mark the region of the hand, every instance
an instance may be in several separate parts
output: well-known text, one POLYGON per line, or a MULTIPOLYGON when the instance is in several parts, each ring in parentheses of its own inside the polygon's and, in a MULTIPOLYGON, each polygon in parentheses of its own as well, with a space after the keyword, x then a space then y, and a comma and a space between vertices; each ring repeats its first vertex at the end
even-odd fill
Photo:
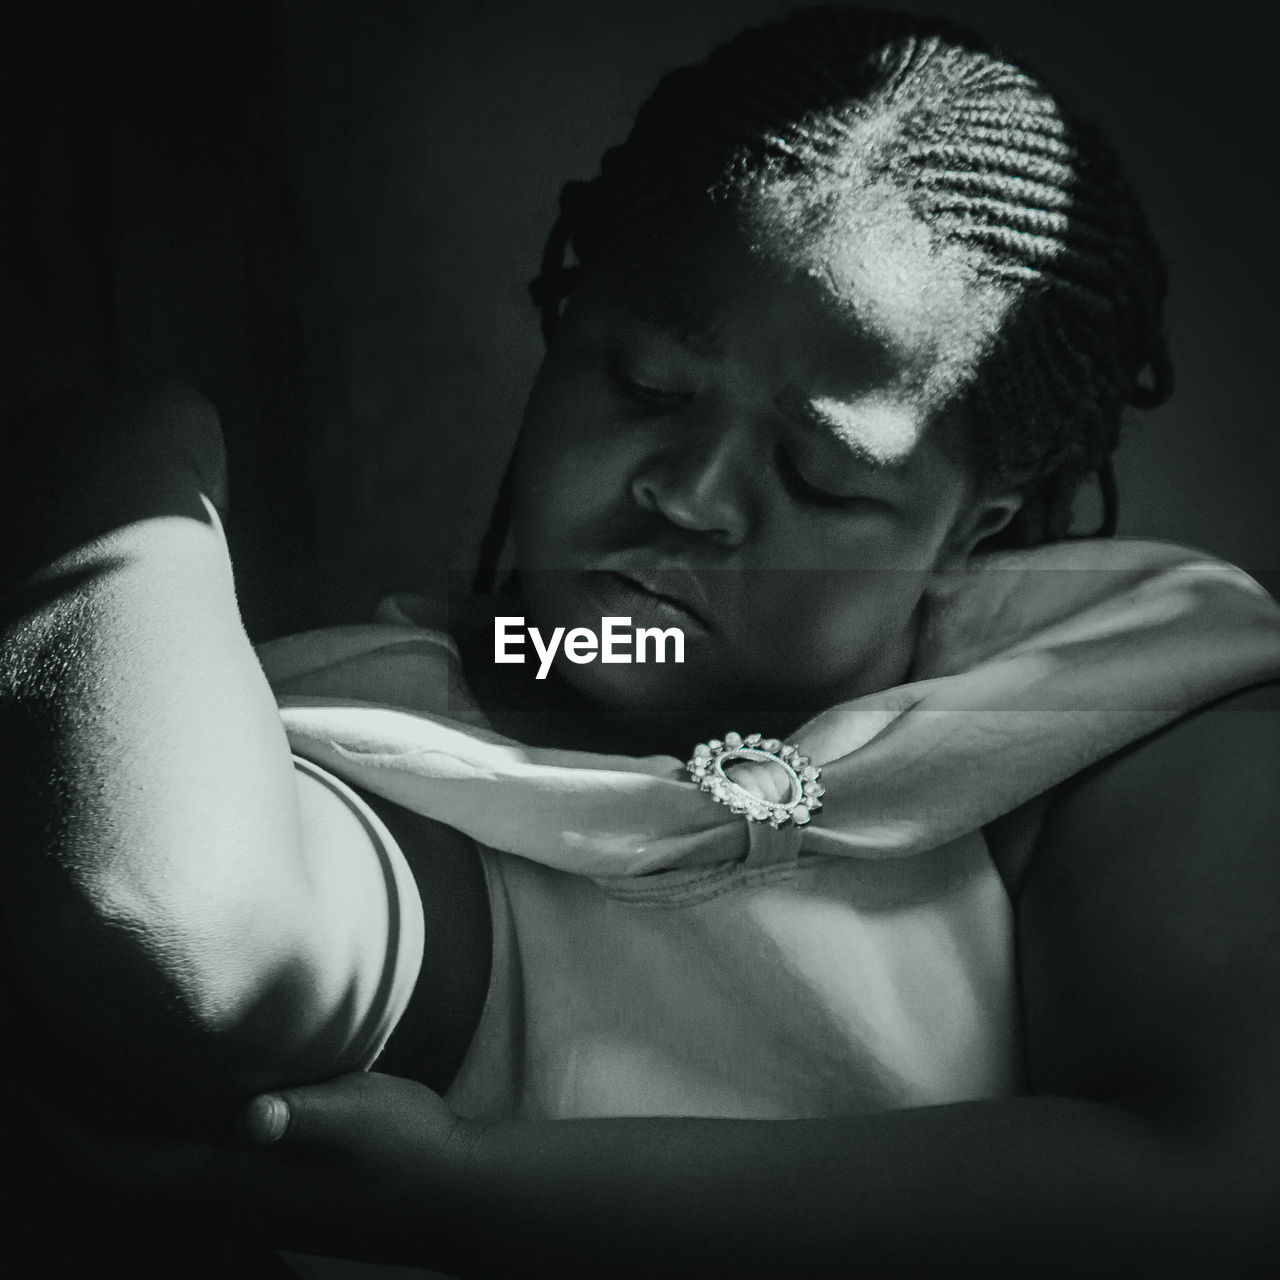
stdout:
POLYGON ((179 1238, 237 1238, 269 1248, 368 1260, 432 1264, 436 1247, 455 1223, 451 1206, 462 1199, 467 1156, 479 1126, 456 1116, 436 1093, 415 1082, 381 1074, 354 1073, 317 1086, 288 1089, 253 1099, 236 1119, 236 1134, 223 1143, 130 1141, 104 1137, 33 1096, 26 1104, 28 1144, 57 1175, 50 1184, 60 1202, 92 1205, 101 1219, 122 1227, 141 1222, 149 1232, 159 1223, 171 1224, 179 1238))
POLYGON ((283 1090, 256 1098, 244 1108, 236 1124, 246 1145, 236 1160, 223 1163, 220 1175, 237 1200, 250 1205, 264 1238, 275 1245, 307 1252, 389 1261, 432 1263, 432 1241, 445 1235, 464 1196, 468 1158, 483 1126, 455 1115, 440 1096, 417 1082, 378 1073, 353 1073, 321 1085, 283 1090))

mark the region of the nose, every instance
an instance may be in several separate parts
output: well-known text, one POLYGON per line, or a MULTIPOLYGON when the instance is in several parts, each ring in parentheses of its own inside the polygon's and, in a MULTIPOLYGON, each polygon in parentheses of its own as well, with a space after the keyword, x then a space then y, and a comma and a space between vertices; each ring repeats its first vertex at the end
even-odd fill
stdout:
POLYGON ((751 465, 745 431, 733 423, 705 421, 696 425, 686 421, 678 438, 659 441, 636 470, 631 483, 632 498, 644 509, 656 512, 681 529, 709 536, 725 547, 739 546, 748 534, 752 517, 751 465))

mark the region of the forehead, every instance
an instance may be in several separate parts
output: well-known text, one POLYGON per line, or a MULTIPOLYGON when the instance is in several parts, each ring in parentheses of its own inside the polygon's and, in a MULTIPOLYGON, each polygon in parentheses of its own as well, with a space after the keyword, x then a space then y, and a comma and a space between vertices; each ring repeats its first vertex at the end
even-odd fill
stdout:
POLYGON ((582 290, 613 310, 698 356, 732 366, 741 386, 755 381, 766 394, 808 402, 804 414, 852 441, 859 422, 878 440, 885 456, 907 452, 967 377, 998 318, 956 255, 939 246, 896 190, 885 187, 834 203, 820 192, 776 182, 724 203, 691 209, 686 218, 629 238, 598 270, 589 273, 582 290))
POLYGON ((967 312, 972 290, 963 259, 933 236, 928 226, 911 209, 904 193, 887 182, 862 183, 851 188, 813 180, 773 180, 738 194, 731 207, 735 229, 753 255, 791 279, 811 281, 834 309, 903 353, 927 348, 932 355, 942 354, 943 340, 967 312))
POLYGON ((830 182, 772 179, 720 200, 681 210, 681 215, 626 240, 611 261, 613 280, 626 296, 620 300, 691 347, 714 351, 727 324, 744 313, 764 319, 785 310, 792 323, 803 316, 807 341, 852 368, 896 369, 902 380, 929 387, 937 401, 966 378, 999 327, 1007 305, 1004 297, 976 278, 962 252, 935 237, 901 191, 886 181, 836 187, 830 182))

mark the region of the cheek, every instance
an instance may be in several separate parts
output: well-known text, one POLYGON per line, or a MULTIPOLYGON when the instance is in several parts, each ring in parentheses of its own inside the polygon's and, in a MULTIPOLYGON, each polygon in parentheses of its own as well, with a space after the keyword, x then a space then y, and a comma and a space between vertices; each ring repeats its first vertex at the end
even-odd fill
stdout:
POLYGON ((866 568, 817 571, 788 575, 769 603, 770 631, 786 638, 797 660, 815 670, 839 672, 842 667, 858 663, 865 654, 902 633, 927 587, 928 573, 906 568, 866 568))
POLYGON ((837 535, 827 528, 825 538, 815 533, 791 548, 790 569, 753 573, 739 651, 750 678, 768 678, 780 662, 787 664, 802 685, 838 685, 875 661, 885 645, 894 646, 909 629, 918 606, 930 582, 939 537, 931 522, 913 530, 887 512, 859 519, 837 535))
POLYGON ((573 526, 617 502, 626 487, 628 456, 624 441, 610 430, 606 408, 584 379, 558 375, 555 379, 541 379, 531 398, 521 430, 516 463, 514 521, 517 543, 545 535, 550 529, 573 526))
POLYGON ((757 564, 789 569, 832 585, 822 587, 838 596, 841 578, 849 578, 857 584, 856 595, 865 595, 869 585, 865 575, 882 575, 889 595, 895 575, 910 580, 935 566, 951 525, 945 503, 866 500, 848 513, 828 514, 798 511, 792 503, 779 503, 776 517, 754 557, 757 564))

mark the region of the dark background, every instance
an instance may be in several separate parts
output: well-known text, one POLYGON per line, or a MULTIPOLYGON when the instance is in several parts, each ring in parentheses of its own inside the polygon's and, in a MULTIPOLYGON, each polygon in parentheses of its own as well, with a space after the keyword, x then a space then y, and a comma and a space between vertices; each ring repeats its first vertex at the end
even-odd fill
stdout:
MULTIPOLYGON (((5 301, 17 329, 1 403, 11 484, 30 400, 85 376, 170 372, 196 384, 220 407, 232 457, 231 536, 246 623, 256 639, 315 622, 362 617, 382 590, 423 586, 440 570, 469 568, 540 354, 536 316, 525 294, 564 179, 589 176, 663 70, 699 57, 737 28, 793 7, 773 0, 497 0, 144 4, 50 4, 7 33, 5 301)), ((943 0, 929 7, 992 34, 1109 131, 1147 203, 1172 265, 1171 333, 1180 386, 1169 406, 1136 418, 1119 458, 1121 532, 1196 543, 1263 575, 1280 566, 1280 444, 1274 426, 1276 251, 1272 44, 1242 6, 1218 4, 1184 20, 1174 8, 1115 0, 1031 5, 1022 0, 943 0)))

